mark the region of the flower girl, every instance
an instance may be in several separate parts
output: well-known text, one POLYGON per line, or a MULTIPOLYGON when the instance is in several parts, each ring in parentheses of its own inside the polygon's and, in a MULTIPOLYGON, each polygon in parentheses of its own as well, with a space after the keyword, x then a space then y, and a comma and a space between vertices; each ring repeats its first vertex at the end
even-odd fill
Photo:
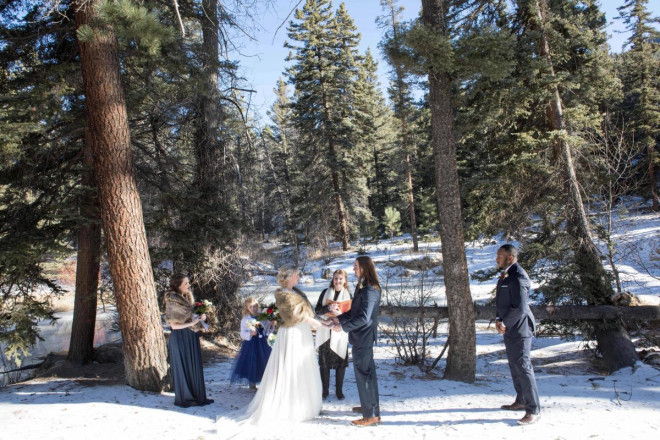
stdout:
POLYGON ((243 316, 240 327, 240 335, 243 340, 241 348, 235 362, 231 378, 231 383, 248 381, 250 389, 256 389, 256 384, 261 381, 267 363, 271 352, 271 348, 267 342, 271 327, 270 322, 266 321, 259 322, 256 318, 259 312, 259 303, 252 297, 248 297, 245 301, 243 309, 243 316))

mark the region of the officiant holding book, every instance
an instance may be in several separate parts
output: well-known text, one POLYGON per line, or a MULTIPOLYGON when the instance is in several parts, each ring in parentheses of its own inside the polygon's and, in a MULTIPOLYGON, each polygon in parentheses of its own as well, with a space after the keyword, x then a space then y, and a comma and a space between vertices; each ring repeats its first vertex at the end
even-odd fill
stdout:
MULTIPOLYGON (((345 331, 333 332, 328 327, 319 327, 316 332, 316 344, 319 354, 319 365, 322 383, 322 398, 327 399, 329 395, 330 375, 330 370, 335 370, 335 393, 338 400, 343 400, 345 397, 343 393, 343 384, 346 368, 348 364, 348 335, 345 331)), ((333 318, 337 313, 329 312, 330 304, 338 304, 340 311, 350 309, 351 296, 348 289, 347 276, 346 271, 339 269, 334 272, 330 285, 321 293, 315 308, 315 314, 333 318)))

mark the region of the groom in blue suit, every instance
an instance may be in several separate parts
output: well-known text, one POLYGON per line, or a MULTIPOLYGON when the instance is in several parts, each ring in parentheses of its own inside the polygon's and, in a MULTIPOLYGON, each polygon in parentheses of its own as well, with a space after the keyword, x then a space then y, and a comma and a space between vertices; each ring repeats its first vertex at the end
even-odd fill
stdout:
POLYGON ((518 251, 513 245, 505 244, 498 250, 496 260, 499 269, 503 270, 497 284, 496 299, 496 328, 499 333, 504 335, 504 341, 509 365, 517 398, 512 405, 503 405, 502 409, 514 411, 519 410, 525 410, 525 416, 517 422, 521 425, 528 425, 536 422, 540 416, 540 405, 533 367, 530 359, 531 343, 535 330, 535 319, 528 304, 529 294, 531 282, 525 270, 517 263, 518 251))
MULTIPOLYGON (((359 256, 354 263, 354 272, 358 282, 354 297, 349 311, 336 317, 332 329, 338 331, 342 330, 348 332, 352 350, 354 370, 361 406, 353 408, 353 412, 360 412, 364 418, 352 421, 354 426, 368 426, 379 425, 381 421, 380 413, 378 388, 373 350, 377 335, 379 308, 381 295, 379 283, 374 264, 369 256, 359 256)), ((332 304, 330 310, 337 314, 336 304, 332 304)))

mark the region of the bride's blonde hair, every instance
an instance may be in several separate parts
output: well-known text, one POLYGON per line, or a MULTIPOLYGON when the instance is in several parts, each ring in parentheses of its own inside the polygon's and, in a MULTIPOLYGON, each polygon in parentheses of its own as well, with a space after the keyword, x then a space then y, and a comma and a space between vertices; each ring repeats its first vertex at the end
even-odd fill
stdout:
POLYGON ((286 287, 286 281, 295 274, 299 272, 297 268, 293 266, 282 266, 279 270, 277 277, 278 284, 282 287, 286 287))

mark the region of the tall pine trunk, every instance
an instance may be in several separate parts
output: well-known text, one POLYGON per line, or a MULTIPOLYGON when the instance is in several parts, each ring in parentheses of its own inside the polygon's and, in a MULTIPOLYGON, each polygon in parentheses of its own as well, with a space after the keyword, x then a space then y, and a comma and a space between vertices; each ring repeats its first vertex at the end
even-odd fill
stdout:
POLYGON ((416 253, 419 249, 418 244, 417 227, 416 222, 415 205, 410 157, 407 127, 407 123, 405 115, 401 117, 402 120, 403 148, 405 152, 405 169, 407 188, 407 192, 409 216, 412 239, 413 239, 413 249, 416 253))
MULTIPOLYGON (((405 154, 404 164, 407 189, 407 194, 410 226, 413 243, 413 249, 416 253, 419 250, 415 209, 414 189, 413 185, 410 154, 411 149, 410 142, 408 122, 408 113, 409 109, 406 103, 406 97, 404 93, 405 85, 405 74, 400 62, 396 60, 392 60, 394 67, 394 81, 397 85, 395 98, 398 104, 398 108, 396 116, 400 123, 400 132, 402 144, 402 150, 405 154)), ((401 50, 399 46, 401 41, 400 30, 395 6, 393 2, 387 4, 392 24, 392 37, 397 46, 397 50, 401 50)))
POLYGON ((132 167, 130 136, 125 99, 120 74, 117 43, 112 26, 99 24, 101 19, 96 10, 100 0, 78 1, 75 5, 76 28, 86 30, 78 35, 86 35, 84 40, 78 39, 90 130, 94 137, 92 143, 102 223, 107 242, 108 255, 119 315, 119 324, 122 335, 125 372, 128 384, 139 390, 161 391, 164 387, 168 369, 166 350, 143 220, 142 208, 132 167))
POLYGON ((651 137, 649 144, 647 148, 648 164, 648 172, 650 181, 649 184, 649 188, 652 200, 652 210, 656 212, 660 211, 660 201, 657 186, 657 178, 655 169, 655 165, 656 155, 655 146, 651 137))
MULTIPOLYGON (((331 176, 332 184, 337 211, 337 215, 340 228, 340 232, 342 243, 342 250, 347 251, 350 247, 346 217, 346 212, 341 193, 341 188, 339 180, 339 175, 337 169, 334 165, 338 163, 336 150, 333 139, 330 135, 328 138, 328 147, 329 155, 332 159, 331 166, 331 176)), ((324 88, 322 99, 326 121, 331 121, 332 119, 328 98, 324 88)), ((319 77, 323 78, 322 73, 319 77)))
MULTIPOLYGON (((432 137, 435 165, 437 198, 440 207, 439 218, 446 291, 449 314, 449 329, 450 345, 444 378, 470 383, 474 382, 476 370, 476 336, 473 304, 470 292, 461 216, 460 194, 457 168, 453 110, 451 102, 451 78, 447 74, 429 71, 429 99, 432 116, 432 137)), ((442 35, 449 34, 446 26, 449 2, 441 0, 422 0, 422 22, 433 31, 442 35)))
MULTIPOLYGON (((560 173, 565 187, 567 223, 567 231, 575 243, 574 249, 575 257, 584 294, 590 304, 610 304, 613 291, 606 272, 601 262, 599 253, 590 233, 588 220, 584 207, 572 156, 572 148, 565 136, 557 135, 554 141, 555 155, 560 173)), ((638 359, 635 349, 627 333, 619 322, 603 322, 596 324, 594 328, 599 347, 610 370, 614 371, 627 366, 633 366, 638 359)), ((537 23, 531 23, 540 34, 539 55, 547 60, 549 76, 554 77, 554 73, 551 48, 544 26, 547 15, 547 4, 545 0, 534 0, 535 18, 537 23)), ((547 111, 551 131, 562 133, 568 133, 564 119, 562 100, 557 86, 552 82, 551 89, 551 99, 547 111)))
POLYGON ((81 183, 85 191, 80 202, 80 212, 83 222, 78 233, 78 244, 75 295, 72 328, 69 349, 67 359, 76 364, 82 364, 91 362, 93 358, 93 345, 96 319, 97 293, 99 276, 101 249, 101 227, 98 209, 98 201, 94 171, 94 162, 91 143, 93 139, 91 132, 87 129, 83 154, 83 162, 84 168, 81 183))
POLYGON ((203 65, 201 75, 202 90, 198 98, 198 117, 195 144, 196 150, 196 180, 195 184, 200 193, 201 201, 210 204, 212 209, 221 204, 222 191, 221 191, 223 155, 218 135, 221 115, 221 109, 218 105, 219 100, 218 81, 219 55, 218 15, 217 11, 218 5, 217 0, 205 0, 202 2, 203 8, 200 17, 203 37, 202 56, 203 65))

